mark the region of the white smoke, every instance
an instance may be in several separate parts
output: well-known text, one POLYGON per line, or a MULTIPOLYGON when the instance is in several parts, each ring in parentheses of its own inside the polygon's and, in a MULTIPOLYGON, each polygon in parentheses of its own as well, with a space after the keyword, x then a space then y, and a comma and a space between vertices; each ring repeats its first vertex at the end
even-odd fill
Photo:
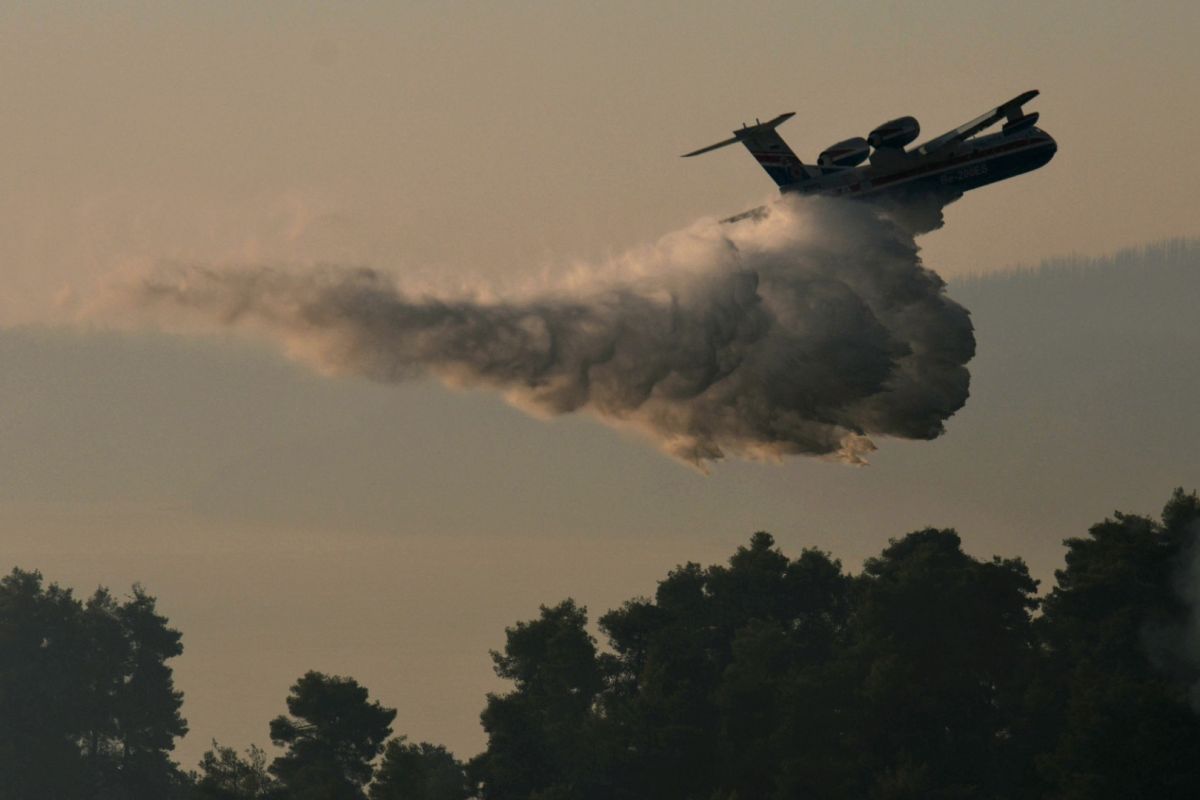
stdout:
POLYGON ((451 384, 498 389, 515 405, 544 415, 586 410, 610 424, 638 428, 669 454, 697 465, 724 457, 775 458, 793 454, 830 455, 855 463, 874 447, 869 435, 932 439, 969 395, 966 363, 975 351, 969 313, 945 296, 940 278, 922 266, 912 234, 868 206, 822 199, 777 202, 763 218, 729 225, 703 221, 599 268, 540 290, 502 299, 420 295, 373 270, 327 268, 302 272, 262 267, 227 269, 193 266, 158 271, 122 288, 123 301, 174 323, 184 316, 203 323, 249 327, 283 342, 291 354, 325 371, 393 382, 429 373, 451 384))

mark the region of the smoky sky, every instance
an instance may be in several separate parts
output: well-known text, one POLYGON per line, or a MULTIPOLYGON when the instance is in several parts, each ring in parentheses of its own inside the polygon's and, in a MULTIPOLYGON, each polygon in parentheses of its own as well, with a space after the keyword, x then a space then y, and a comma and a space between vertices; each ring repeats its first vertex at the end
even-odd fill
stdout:
POLYGON ((325 372, 396 382, 433 374, 450 385, 498 390, 511 403, 541 416, 587 411, 609 424, 640 430, 668 454, 698 466, 729 456, 774 459, 791 455, 830 456, 860 464, 878 435, 931 440, 967 399, 974 338, 968 311, 945 296, 943 280, 923 266, 912 234, 893 219, 866 205, 823 199, 777 201, 764 218, 727 225, 703 220, 658 242, 529 291, 497 296, 432 293, 371 269, 185 265, 162 268, 121 287, 123 301, 165 323, 240 327, 279 341, 295 357, 325 372))

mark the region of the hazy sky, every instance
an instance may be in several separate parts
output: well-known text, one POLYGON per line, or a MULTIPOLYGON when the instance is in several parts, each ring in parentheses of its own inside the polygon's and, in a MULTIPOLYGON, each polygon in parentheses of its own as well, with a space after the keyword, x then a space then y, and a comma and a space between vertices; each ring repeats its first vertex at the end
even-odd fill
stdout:
POLYGON ((737 212, 774 194, 773 185, 746 153, 734 149, 683 161, 678 154, 720 139, 743 121, 796 110, 782 132, 803 158, 898 115, 915 114, 931 137, 1030 87, 1044 92, 1034 105, 1061 148, 1048 169, 982 192, 951 208, 948 229, 925 240, 928 261, 947 275, 994 268, 1067 252, 1095 254, 1160 236, 1193 234, 1200 207, 1200 162, 1187 156, 1188 136, 1200 127, 1195 85, 1200 9, 1193 2, 905 3, 245 3, 9 3, 0 12, 0 101, 5 112, 0 137, 0 254, 8 280, 2 311, 8 319, 28 318, 38 302, 122 265, 164 259, 363 262, 451 283, 477 276, 503 281, 624 250, 703 216, 737 212))
MULTIPOLYGON (((802 157, 910 112, 931 137, 1028 88, 1060 152, 1044 170, 972 194, 948 209, 946 228, 920 239, 927 265, 952 278, 1069 253, 1097 254, 1168 236, 1200 234, 1200 165, 1188 152, 1199 123, 1200 5, 1192 3, 364 3, 26 3, 0 6, 0 262, 5 280, 0 322, 47 322, 85 302, 110 273, 168 262, 254 265, 369 264, 437 287, 530 285, 552 271, 601 260, 706 216, 739 212, 773 195, 772 183, 744 152, 727 149, 700 159, 677 158, 754 118, 797 111, 781 132, 802 157)), ((282 710, 288 684, 309 668, 353 675, 399 711, 397 731, 446 743, 465 757, 482 747, 477 719, 504 627, 571 593, 598 613, 652 586, 676 562, 722 560, 756 528, 774 530, 791 553, 810 544, 830 550, 854 569, 890 537, 922 524, 960 525, 972 553, 1025 555, 1042 578, 1058 563, 1058 540, 1117 507, 1154 512, 1172 485, 1200 478, 1184 401, 1199 385, 1169 351, 1195 324, 1185 307, 1153 314, 1160 358, 1088 351, 1110 317, 1096 318, 1058 350, 1014 334, 1029 323, 1017 309, 962 295, 976 313, 979 346, 971 401, 935 443, 888 442, 863 471, 817 461, 722 465, 707 479, 662 457, 643 442, 576 417, 536 422, 483 393, 454 394, 427 382, 391 388, 314 376, 260 347, 221 337, 201 341, 90 330, 0 328, 0 544, 13 562, 82 589, 144 581, 185 637, 177 672, 194 732, 180 752, 189 767, 214 735, 233 744, 266 743, 266 721, 282 710), (1137 365, 1150 394, 1124 393, 1116 365, 1137 365), (1069 355, 1075 371, 1057 372, 1037 359, 1040 352, 1069 355), (1138 450, 1135 486, 1122 471, 1126 450, 1138 450)))

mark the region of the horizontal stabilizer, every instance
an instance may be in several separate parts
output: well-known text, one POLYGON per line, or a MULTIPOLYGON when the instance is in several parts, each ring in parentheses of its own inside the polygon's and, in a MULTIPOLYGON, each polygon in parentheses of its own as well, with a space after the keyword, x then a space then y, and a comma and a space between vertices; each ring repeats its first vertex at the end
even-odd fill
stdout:
POLYGON ((764 123, 757 123, 753 126, 744 126, 740 129, 733 132, 734 137, 683 155, 682 157, 690 157, 706 153, 747 139, 756 135, 772 130, 795 115, 795 112, 786 112, 764 123))
POLYGON ((777 185, 783 188, 807 181, 814 177, 774 129, 793 116, 795 112, 788 112, 765 122, 757 122, 752 126, 743 125, 741 129, 733 131, 733 137, 686 154, 682 157, 690 157, 709 152, 736 143, 744 145, 777 185))
POLYGON ((736 137, 728 139, 683 155, 682 157, 690 157, 706 153, 738 142, 740 140, 736 137))

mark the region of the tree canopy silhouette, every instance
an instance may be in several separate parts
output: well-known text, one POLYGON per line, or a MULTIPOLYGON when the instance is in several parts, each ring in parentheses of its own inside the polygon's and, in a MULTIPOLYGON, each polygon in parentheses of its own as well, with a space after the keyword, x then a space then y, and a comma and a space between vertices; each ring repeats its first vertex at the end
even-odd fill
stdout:
POLYGON ((287 714, 270 721, 271 739, 285 751, 271 762, 254 746, 242 754, 214 743, 195 773, 185 774, 168 758, 174 740, 186 731, 168 661, 181 652, 180 637, 139 586, 123 601, 101 588, 84 603, 37 573, 16 570, 0 581, 0 800, 194 798, 198 800, 635 800, 745 800, 749 798, 1070 800, 1200 797, 1200 497, 1176 490, 1159 519, 1119 513, 1066 542, 1066 563, 1043 598, 1021 559, 968 555, 954 530, 927 528, 893 540, 855 576, 826 553, 809 549, 789 559, 767 533, 758 532, 723 565, 684 564, 669 572, 654 592, 601 615, 593 630, 586 609, 568 598, 507 629, 504 647, 492 654, 496 672, 510 689, 488 695, 481 718, 488 746, 465 765, 442 746, 389 737, 396 712, 375 702, 354 679, 308 671, 290 689, 287 714))
POLYGON ((1200 719, 1189 703, 1200 696, 1200 587, 1200 500, 1179 490, 1172 496, 1160 521, 1120 514, 1067 543, 1067 563, 1038 617, 1037 585, 1020 559, 970 557, 953 530, 925 529, 894 540, 853 577, 828 555, 810 549, 790 561, 765 532, 756 534, 723 566, 682 565, 661 581, 653 599, 636 598, 599 619, 610 653, 590 639, 585 611, 569 600, 509 629, 505 652, 496 655, 497 674, 514 682, 511 693, 490 696, 483 717, 489 747, 470 766, 483 798, 857 798, 1200 797, 1200 719))
POLYGON ((181 637, 156 610, 154 598, 137 585, 123 602, 99 588, 84 604, 68 589, 44 584, 41 574, 15 569, 0 581, 0 777, 0 798, 173 797, 185 778, 169 757, 175 739, 188 731, 180 712, 183 695, 174 689, 172 671, 166 662, 182 653, 181 637))
POLYGON ((1066 568, 1056 572, 1057 585, 1044 602, 1044 616, 1038 622, 1045 653, 1039 696, 1049 706, 1038 729, 1047 742, 1038 762, 1055 796, 1066 799, 1147 797, 1170 798, 1200 797, 1200 705, 1195 704, 1200 675, 1200 497, 1176 490, 1162 513, 1162 521, 1120 513, 1092 527, 1086 537, 1067 539, 1066 568))
POLYGON ((300 678, 292 688, 286 704, 291 717, 282 715, 270 722, 271 741, 288 749, 272 763, 270 771, 279 778, 289 797, 299 800, 361 800, 366 797, 363 788, 372 778, 372 764, 391 731, 390 725, 396 714, 395 710, 382 707, 378 702, 368 702, 368 691, 352 679, 310 671, 300 678))
POLYGON ((401 736, 388 741, 370 789, 370 800, 466 800, 471 794, 463 765, 444 747, 423 742, 416 744, 409 743, 401 736))
POLYGON ((243 758, 233 747, 222 747, 214 740, 213 749, 206 751, 199 765, 199 773, 194 777, 197 800, 258 800, 282 797, 283 793, 277 781, 269 774, 266 755, 262 749, 251 744, 243 758))

